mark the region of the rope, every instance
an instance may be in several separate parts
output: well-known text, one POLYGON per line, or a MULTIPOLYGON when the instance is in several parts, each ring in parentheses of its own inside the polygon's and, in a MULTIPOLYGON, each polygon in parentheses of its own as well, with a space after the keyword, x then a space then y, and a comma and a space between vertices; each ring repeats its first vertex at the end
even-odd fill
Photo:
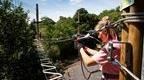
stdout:
POLYGON ((120 63, 117 59, 113 60, 117 63, 118 63, 118 64, 121 68, 121 69, 125 71, 132 77, 136 80, 141 80, 136 76, 134 75, 136 74, 134 74, 123 65, 121 64, 120 63))
MULTIPOLYGON (((96 72, 99 72, 101 70, 89 71, 88 68, 85 65, 83 61, 82 56, 80 54, 81 70, 82 70, 83 77, 85 78, 85 80, 89 80, 92 74, 96 72), (88 72, 89 74, 88 77, 85 75, 84 68, 86 70, 86 72, 88 72)), ((77 44, 79 44, 80 45, 80 43, 77 42, 77 44)), ((78 51, 79 54, 81 53, 78 51)), ((80 47, 80 46, 79 46, 80 47)), ((79 49, 78 50, 79 50, 79 49)))
POLYGON ((83 63, 82 58, 81 59, 80 63, 81 61, 81 68, 83 75, 85 79, 85 80, 89 80, 90 76, 91 76, 91 72, 89 71, 87 71, 89 70, 85 67, 83 68, 83 66, 85 66, 83 63), (84 71, 84 68, 85 68, 86 71, 90 73, 89 74, 87 78, 84 71))
POLYGON ((81 68, 83 75, 85 79, 85 80, 89 80, 92 74, 96 72, 99 72, 101 70, 89 71, 88 69, 85 65, 81 57, 81 68), (89 74, 87 78, 84 71, 84 70, 85 69, 89 74))
POLYGON ((64 39, 60 38, 53 38, 46 40, 49 41, 51 43, 59 43, 64 42, 71 41, 75 40, 73 38, 69 38, 65 39, 64 37, 64 39))
POLYGON ((117 21, 111 24, 112 25, 114 25, 124 21, 127 22, 132 22, 132 21, 137 22, 144 22, 144 16, 139 17, 135 16, 136 17, 128 17, 120 19, 117 21), (130 20, 131 20, 131 21, 130 21, 130 20))
POLYGON ((144 16, 144 12, 139 12, 135 13, 123 13, 120 15, 125 16, 144 16))
MULTIPOLYGON (((121 69, 125 71, 132 77, 136 80, 141 80, 139 78, 128 69, 123 65, 116 59, 111 56, 109 56, 110 58, 108 59, 113 59, 108 61, 112 61, 113 63, 113 61, 117 63, 120 67, 121 69)), ((122 43, 123 44, 125 42, 113 42, 109 43, 112 44, 108 46, 112 48, 109 48, 112 50, 109 50, 109 55, 110 55, 114 54, 112 53, 113 49, 112 46, 113 48, 113 43, 122 43)), ((115 63, 112 64, 115 65, 115 63)))
MULTIPOLYGON (((60 72, 59 74, 55 66, 52 65, 54 65, 50 59, 51 58, 43 58, 41 59, 40 60, 43 71, 42 69, 43 74, 44 73, 46 80, 53 80, 62 79, 63 77, 63 76, 60 72), (48 76, 49 75, 53 76, 53 77, 49 79, 48 76)), ((36 39, 35 40, 35 45, 37 45, 38 50, 40 53, 44 53, 45 52, 42 44, 40 40, 36 39)))
POLYGON ((144 22, 144 12, 139 12, 135 13, 122 13, 121 15, 126 17, 124 18, 120 19, 117 21, 111 24, 113 24, 114 25, 124 21, 125 22, 144 22))
MULTIPOLYGON (((144 13, 143 12, 141 13, 123 13, 122 16, 129 16, 118 20, 115 22, 114 22, 110 24, 114 26, 117 25, 118 23, 125 22, 144 22, 144 13)), ((65 38, 61 38, 63 37, 59 38, 51 38, 46 40, 49 41, 51 43, 60 43, 63 42, 72 41, 75 39, 73 37, 65 38)), ((117 27, 118 26, 116 26, 116 27, 117 27)))
POLYGON ((60 79, 64 76, 62 74, 55 72, 51 71, 53 70, 56 70, 56 67, 54 65, 53 67, 49 59, 49 58, 47 59, 40 59, 41 63, 41 65, 43 68, 43 73, 46 74, 53 75, 54 77, 48 80, 53 80, 60 79))

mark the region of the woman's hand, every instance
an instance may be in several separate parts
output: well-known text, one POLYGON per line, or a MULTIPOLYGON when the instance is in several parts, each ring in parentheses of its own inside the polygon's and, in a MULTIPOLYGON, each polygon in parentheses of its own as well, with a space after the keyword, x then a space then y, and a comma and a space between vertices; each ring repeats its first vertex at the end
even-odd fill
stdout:
POLYGON ((108 62, 107 57, 107 53, 106 53, 102 50, 99 51, 91 57, 97 62, 95 63, 98 63, 102 65, 108 62))
POLYGON ((85 47, 85 48, 89 54, 93 55, 97 53, 98 53, 98 51, 93 49, 91 49, 87 47, 85 47))
POLYGON ((80 51, 83 61, 85 64, 85 65, 90 66, 92 66, 96 64, 96 63, 94 59, 93 60, 91 55, 90 57, 85 51, 84 48, 81 48, 80 51))

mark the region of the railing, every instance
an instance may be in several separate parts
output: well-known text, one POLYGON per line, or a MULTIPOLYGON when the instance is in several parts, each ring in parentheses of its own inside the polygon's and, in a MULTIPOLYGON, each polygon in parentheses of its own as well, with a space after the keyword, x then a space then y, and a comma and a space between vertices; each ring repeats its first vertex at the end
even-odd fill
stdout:
POLYGON ((57 72, 55 65, 54 67, 53 65, 49 58, 45 58, 47 59, 40 59, 42 68, 43 69, 43 73, 44 73, 47 80, 56 80, 57 79, 58 80, 62 80, 63 76, 62 74, 57 72), (48 76, 47 75, 53 76, 51 78, 49 77, 51 79, 48 79, 48 76))
MULTIPOLYGON (((43 68, 42 72, 44 73, 46 80, 63 80, 64 79, 62 74, 60 72, 59 74, 56 68, 53 64, 51 60, 48 58, 43 58, 41 59, 40 59, 42 70, 43 68)), ((35 43, 34 43, 37 47, 37 49, 40 55, 45 52, 42 44, 40 40, 36 39, 35 38, 35 43)), ((40 56, 39 55, 39 57, 40 57, 40 56)))

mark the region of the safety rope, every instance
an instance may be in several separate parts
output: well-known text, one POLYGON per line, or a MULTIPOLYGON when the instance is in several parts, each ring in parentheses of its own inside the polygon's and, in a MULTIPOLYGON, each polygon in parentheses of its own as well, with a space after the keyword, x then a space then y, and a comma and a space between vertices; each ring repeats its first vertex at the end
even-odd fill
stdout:
POLYGON ((107 54, 111 56, 108 56, 109 61, 111 61, 113 65, 119 65, 121 69, 125 71, 132 77, 136 80, 141 80, 139 78, 128 69, 117 60, 118 59, 113 58, 112 53, 113 55, 113 51, 114 47, 113 49, 113 44, 117 43, 116 44, 118 43, 119 44, 123 43, 122 44, 125 42, 110 42, 109 45, 109 52, 108 50, 109 54, 107 54), (118 64, 115 64, 116 63, 118 64))
POLYGON ((126 18, 122 18, 117 21, 111 24, 113 25, 117 24, 121 22, 144 22, 144 12, 138 12, 136 13, 121 13, 123 14, 120 14, 126 18))
MULTIPOLYGON (((40 57, 40 60, 43 71, 42 69, 43 74, 44 73, 46 80, 60 80, 65 78, 63 76, 60 72, 59 74, 56 68, 50 59, 51 58, 44 58, 40 57)), ((41 54, 45 52, 42 44, 40 40, 36 39, 35 40, 35 45, 37 45, 37 48, 39 52, 39 54, 41 54)))
MULTIPOLYGON (((101 71, 99 69, 97 70, 92 71, 88 70, 88 69, 85 65, 83 61, 82 56, 80 54, 80 50, 79 49, 83 46, 85 46, 83 44, 79 43, 77 39, 75 41, 78 51, 78 53, 80 56, 81 68, 83 76, 85 80, 89 80, 92 74, 96 72, 97 72, 101 71), (88 71, 88 75, 87 77, 84 70, 85 69, 87 73, 88 71)), ((79 34, 77 37, 79 39, 83 39, 87 37, 89 37, 93 38, 99 42, 100 44, 101 42, 100 41, 90 35, 90 33, 86 34, 88 35, 82 36, 81 34, 81 38, 79 34)), ((95 32, 94 31, 94 33, 95 33, 95 32)))
POLYGON ((125 16, 144 16, 144 12, 138 12, 134 13, 123 13, 120 15, 125 16))
POLYGON ((132 77, 136 80, 141 80, 139 78, 128 69, 123 65, 116 59, 113 60, 119 65, 121 69, 125 71, 132 77))
POLYGON ((85 65, 82 59, 82 57, 80 63, 81 61, 81 68, 83 76, 84 76, 85 80, 89 80, 92 74, 97 72, 101 72, 100 71, 99 69, 94 71, 89 71, 87 67, 85 65), (84 70, 85 68, 86 72, 90 73, 89 74, 87 78, 84 71, 84 70))
MULTIPOLYGON (((125 16, 123 15, 128 15, 128 17, 122 18, 118 20, 115 22, 111 23, 111 25, 113 25, 114 27, 118 27, 114 25, 116 25, 122 22, 144 22, 144 17, 143 15, 142 17, 143 13, 129 13, 125 14, 127 13, 121 15, 125 16), (134 15, 136 16, 131 16, 134 15)), ((62 38, 64 37, 56 38, 50 38, 46 40, 49 41, 51 43, 59 43, 69 41, 73 41, 74 40, 73 35, 71 38, 70 36, 67 38, 62 38)))
POLYGON ((71 38, 66 38, 68 39, 64 38, 53 38, 45 40, 48 41, 51 43, 59 43, 63 42, 72 41, 75 39, 71 38))
POLYGON ((45 58, 47 59, 40 59, 42 68, 43 68, 43 72, 46 76, 46 74, 51 75, 53 76, 49 79, 47 78, 45 79, 49 80, 53 80, 62 79, 63 77, 63 75, 62 74, 57 72, 56 67, 52 65, 52 63, 49 58, 45 58), (54 71, 53 72, 53 70, 54 70, 54 71))

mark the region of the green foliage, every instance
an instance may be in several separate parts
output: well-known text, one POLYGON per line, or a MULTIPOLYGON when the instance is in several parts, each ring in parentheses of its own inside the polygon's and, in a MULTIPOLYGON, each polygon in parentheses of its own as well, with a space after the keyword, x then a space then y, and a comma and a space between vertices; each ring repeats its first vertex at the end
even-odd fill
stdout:
POLYGON ((75 29, 76 24, 74 20, 71 18, 60 17, 60 19, 54 26, 55 28, 54 33, 55 35, 53 36, 57 38, 58 37, 63 37, 61 38, 65 37, 63 38, 69 38, 74 34, 76 30, 75 29))
POLYGON ((73 18, 75 21, 79 21, 79 23, 84 23, 87 17, 85 16, 88 14, 87 10, 83 9, 85 8, 81 8, 77 10, 73 17, 73 18))
POLYGON ((21 6, 15 6, 13 5, 11 0, 1 0, 2 6, 0 6, 0 44, 0 64, 1 62, 0 71, 0 79, 3 80, 43 80, 42 75, 40 64, 38 60, 39 60, 37 53, 36 49, 35 51, 35 47, 33 44, 33 31, 27 22, 27 12, 26 14, 21 6))
POLYGON ((49 24, 53 25, 56 23, 51 19, 47 17, 42 17, 41 19, 41 23, 44 25, 51 25, 49 24))
POLYGON ((76 32, 76 28, 75 30, 76 24, 76 23, 72 18, 68 17, 69 18, 63 17, 61 16, 59 21, 57 21, 54 25, 52 21, 47 21, 49 20, 45 21, 49 24, 44 24, 42 23, 46 20, 44 19, 42 19, 40 26, 40 30, 42 33, 43 35, 44 33, 43 38, 45 41, 43 42, 47 51, 48 56, 53 60, 55 61, 60 58, 61 55, 63 55, 63 52, 62 51, 67 47, 66 45, 72 46, 74 45, 70 45, 69 41, 67 42, 65 42, 57 43, 49 41, 52 39, 56 40, 57 38, 60 39, 66 39, 71 38, 76 32), (58 51, 60 52, 57 53, 57 51, 58 51), (56 51, 56 54, 55 52, 56 51))
POLYGON ((40 32, 41 32, 42 38, 46 38, 47 37, 47 38, 51 38, 53 36, 53 34, 51 34, 53 31, 54 30, 54 24, 56 23, 51 19, 49 17, 43 17, 41 18, 41 23, 40 23, 40 32), (49 34, 50 33, 50 34, 49 34), (47 35, 48 34, 48 35, 47 35))
POLYGON ((104 10, 101 14, 100 12, 99 19, 100 19, 104 16, 110 16, 110 18, 112 22, 116 21, 121 18, 121 12, 119 10, 120 7, 117 7, 117 8, 109 10, 104 10))
POLYGON ((94 29, 95 25, 97 24, 98 21, 98 16, 94 14, 90 14, 87 12, 87 10, 85 10, 84 8, 81 8, 76 11, 75 15, 73 17, 74 20, 79 23, 79 25, 77 25, 77 27, 80 27, 80 31, 82 34, 83 32, 94 29), (78 19, 78 18, 80 18, 78 19), (78 21, 79 20, 79 21, 78 21))
POLYGON ((58 45, 51 45, 48 50, 48 55, 55 63, 56 59, 57 61, 60 56, 60 49, 58 45))

